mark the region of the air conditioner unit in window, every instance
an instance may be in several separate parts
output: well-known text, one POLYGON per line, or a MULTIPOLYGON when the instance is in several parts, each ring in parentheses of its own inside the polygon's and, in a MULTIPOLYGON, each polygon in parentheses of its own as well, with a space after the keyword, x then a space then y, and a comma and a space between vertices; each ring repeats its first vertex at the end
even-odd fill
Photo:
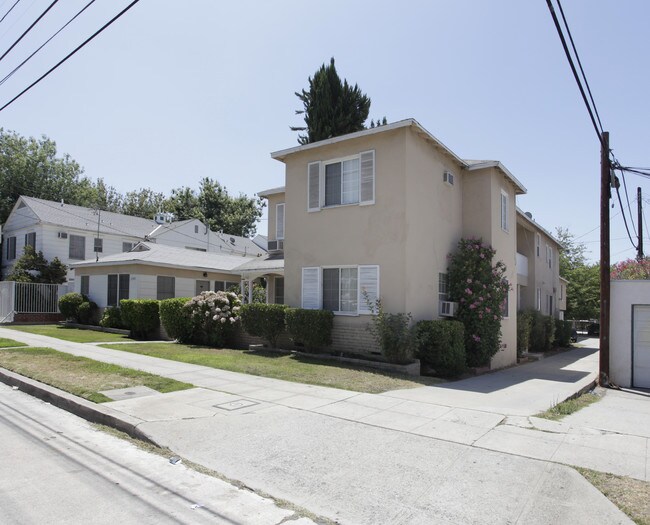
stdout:
POLYGON ((276 240, 272 241, 268 241, 268 251, 276 251, 283 250, 284 248, 284 241, 282 240, 276 240))
POLYGON ((455 317, 457 312, 458 304, 457 302, 445 301, 439 301, 439 315, 443 317, 455 317))
POLYGON ((68 237, 68 233, 66 232, 58 232, 58 238, 63 239, 67 239, 68 237))
POLYGON ((443 176, 443 181, 448 184, 450 185, 454 185, 454 176, 451 172, 447 171, 444 171, 443 176))

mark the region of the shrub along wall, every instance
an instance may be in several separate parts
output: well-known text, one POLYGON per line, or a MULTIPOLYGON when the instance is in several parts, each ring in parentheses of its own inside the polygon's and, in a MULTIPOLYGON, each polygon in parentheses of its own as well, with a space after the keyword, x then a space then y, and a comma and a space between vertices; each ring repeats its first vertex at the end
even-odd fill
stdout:
POLYGON ((442 377, 454 377, 459 375, 465 370, 466 362, 466 356, 464 327, 461 322, 448 320, 430 320, 418 322, 415 327, 416 351, 416 357, 420 359, 422 364, 426 367, 434 370, 436 374, 442 377))
POLYGON ((160 325, 159 306, 159 301, 150 299, 124 299, 120 301, 120 307, 123 324, 131 331, 131 337, 141 339, 148 339, 156 336, 160 325))

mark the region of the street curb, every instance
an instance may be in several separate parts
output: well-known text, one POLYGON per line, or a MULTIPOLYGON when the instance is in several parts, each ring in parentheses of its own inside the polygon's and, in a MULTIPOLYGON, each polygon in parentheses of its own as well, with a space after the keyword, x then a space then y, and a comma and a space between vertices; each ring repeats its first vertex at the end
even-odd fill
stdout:
POLYGON ((156 446, 161 446, 138 427, 142 420, 119 412, 111 408, 97 404, 69 393, 2 368, 0 368, 0 381, 10 386, 16 387, 23 392, 31 395, 93 423, 97 423, 111 427, 123 432, 136 439, 142 440, 156 446))

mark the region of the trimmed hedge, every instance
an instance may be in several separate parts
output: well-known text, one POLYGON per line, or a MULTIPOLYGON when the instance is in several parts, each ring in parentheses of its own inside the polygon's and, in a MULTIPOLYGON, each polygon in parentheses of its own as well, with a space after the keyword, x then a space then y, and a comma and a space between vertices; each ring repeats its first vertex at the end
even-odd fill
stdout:
POLYGON ((82 324, 89 325, 95 324, 97 316, 98 308, 97 304, 91 301, 85 301, 80 304, 77 310, 77 317, 78 321, 82 324))
POLYGON ((172 338, 184 343, 190 341, 192 332, 190 319, 188 310, 183 308, 190 298, 173 298, 160 301, 159 310, 161 323, 168 335, 172 338))
POLYGON ((531 334, 533 321, 532 314, 530 311, 521 311, 517 313, 517 356, 520 357, 525 353, 529 351, 530 347, 531 334))
POLYGON ((433 369, 437 375, 444 377, 454 377, 462 374, 466 366, 466 352, 464 338, 464 325, 459 321, 435 320, 420 321, 415 325, 416 355, 426 367, 433 369))
POLYGON ((531 311, 532 327, 531 326, 530 351, 541 353, 551 350, 554 339, 555 326, 553 317, 543 315, 538 311, 531 311))
POLYGON ((323 310, 311 310, 299 308, 287 308, 285 311, 285 317, 287 330, 294 343, 303 345, 307 350, 315 350, 332 344, 332 335, 334 315, 331 311, 323 310))
POLYGON ((571 340, 572 325, 571 321, 567 321, 555 319, 555 340, 554 344, 559 347, 563 347, 565 348, 570 346, 571 340))
POLYGON ((80 305, 89 300, 81 294, 74 292, 62 295, 59 299, 59 309, 62 315, 67 319, 72 319, 79 322, 78 312, 80 305))
POLYGON ((105 308, 102 318, 99 323, 101 327, 110 328, 114 328, 121 329, 125 327, 122 318, 120 309, 116 307, 109 307, 111 306, 105 308))
POLYGON ((120 301, 120 307, 123 323, 131 332, 130 336, 139 339, 148 339, 153 337, 160 325, 159 306, 159 301, 150 299, 124 299, 120 301))
POLYGON ((242 306, 240 313, 243 329, 250 335, 263 338, 267 341, 271 348, 276 348, 278 338, 285 330, 285 312, 288 306, 279 304, 251 303, 242 306))

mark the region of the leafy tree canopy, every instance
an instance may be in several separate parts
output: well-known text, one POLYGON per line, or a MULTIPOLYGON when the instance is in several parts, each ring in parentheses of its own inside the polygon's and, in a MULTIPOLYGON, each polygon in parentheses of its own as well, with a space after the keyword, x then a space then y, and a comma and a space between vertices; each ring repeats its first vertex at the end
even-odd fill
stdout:
POLYGON ((41 250, 37 253, 32 246, 26 245, 22 256, 16 261, 11 274, 5 279, 9 281, 60 284, 66 281, 67 266, 56 257, 50 262, 45 259, 41 250))
POLYGON ((294 131, 305 131, 308 133, 299 135, 298 140, 299 144, 306 144, 358 131, 365 129, 365 123, 368 117, 371 102, 370 98, 361 91, 357 84, 351 86, 346 79, 342 82, 335 68, 335 61, 332 57, 329 65, 323 64, 316 72, 313 77, 308 77, 309 89, 294 93, 303 104, 303 109, 295 112, 304 115, 305 127, 290 127, 294 131))

